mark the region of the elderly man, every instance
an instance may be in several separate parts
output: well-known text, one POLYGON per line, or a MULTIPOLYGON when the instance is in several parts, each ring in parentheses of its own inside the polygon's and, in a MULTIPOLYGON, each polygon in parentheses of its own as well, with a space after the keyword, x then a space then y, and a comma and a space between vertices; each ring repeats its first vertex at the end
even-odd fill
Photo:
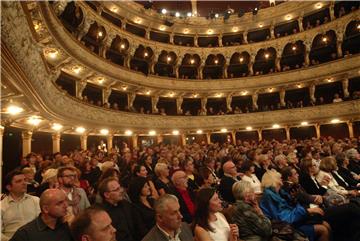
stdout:
POLYGON ((70 232, 67 223, 62 222, 62 218, 66 215, 67 209, 67 199, 63 191, 56 189, 48 189, 43 192, 40 198, 40 203, 41 213, 36 219, 21 227, 14 235, 10 241, 26 241, 53 240, 70 241, 72 240, 70 232))
POLYGON ((91 207, 86 209, 78 216, 75 219, 71 224, 70 229, 75 241, 116 241, 116 235, 115 237, 116 229, 112 225, 112 221, 110 217, 107 212, 99 207, 91 207))
POLYGON ((234 161, 229 160, 223 164, 223 167, 224 175, 221 179, 219 187, 219 191, 222 198, 226 201, 230 203, 234 203, 235 199, 232 192, 232 187, 234 183, 238 181, 238 175, 237 171, 236 166, 233 162, 234 161))
POLYGON ((147 230, 144 224, 140 215, 130 203, 124 199, 125 191, 120 185, 117 179, 111 177, 103 180, 99 185, 98 189, 101 196, 103 200, 102 206, 112 219, 112 223, 116 231, 116 240, 127 241, 138 241, 145 236, 147 230))
POLYGON ((144 238, 142 241, 167 241, 171 240, 176 241, 194 241, 191 230, 187 224, 181 222, 182 218, 180 211, 180 207, 177 197, 169 194, 165 194, 157 200, 155 204, 156 220, 156 224, 144 238))
POLYGON ((25 175, 20 171, 16 170, 9 173, 5 178, 5 186, 8 192, 9 192, 6 196, 1 202, 1 219, 2 227, 1 240, 5 241, 9 240, 18 229, 22 226, 36 218, 40 212, 39 202, 39 198, 28 194, 26 194, 27 188, 27 184, 25 180, 25 175))
POLYGON ((188 223, 191 223, 195 213, 194 196, 194 195, 188 188, 188 177, 184 171, 178 171, 174 172, 171 179, 173 184, 172 188, 171 193, 175 195, 178 199, 180 207, 180 211, 183 217, 183 220, 188 223))

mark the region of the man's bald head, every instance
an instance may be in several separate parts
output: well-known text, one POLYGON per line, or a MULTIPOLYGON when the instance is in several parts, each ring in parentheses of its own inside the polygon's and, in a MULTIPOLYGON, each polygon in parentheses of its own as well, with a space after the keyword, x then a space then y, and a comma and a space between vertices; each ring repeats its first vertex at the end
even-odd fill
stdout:
POLYGON ((59 189, 48 189, 44 191, 40 197, 40 209, 41 207, 41 210, 44 205, 48 205, 55 201, 56 200, 63 197, 65 195, 63 191, 59 189))
POLYGON ((236 176, 237 174, 237 172, 235 164, 234 165, 233 161, 229 161, 231 160, 227 161, 223 164, 223 170, 225 174, 228 174, 232 176, 236 176))

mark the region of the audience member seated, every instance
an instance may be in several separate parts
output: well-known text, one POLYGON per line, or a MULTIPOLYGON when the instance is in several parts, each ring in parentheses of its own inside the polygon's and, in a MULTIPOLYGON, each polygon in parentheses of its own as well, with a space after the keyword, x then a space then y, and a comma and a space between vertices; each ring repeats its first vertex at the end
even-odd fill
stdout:
POLYGON ((31 195, 36 195, 37 190, 39 186, 39 184, 38 182, 34 180, 35 174, 34 170, 33 169, 29 167, 26 167, 22 169, 22 172, 25 176, 25 181, 27 184, 27 193, 31 195))
POLYGON ((193 223, 194 229, 195 240, 200 241, 207 241, 211 240, 222 241, 237 241, 239 234, 238 228, 236 224, 229 224, 226 219, 224 215, 220 211, 222 210, 221 201, 216 193, 216 189, 210 188, 203 188, 198 191, 196 198, 196 211, 193 223))
POLYGON ((127 241, 138 241, 146 235, 147 230, 144 224, 140 215, 137 211, 128 201, 124 200, 124 189, 120 185, 117 179, 109 177, 103 180, 99 185, 98 189, 101 196, 103 200, 102 206, 111 218, 113 227, 116 229, 116 240, 127 241))
POLYGON ((215 180, 214 176, 213 176, 211 171, 206 167, 201 167, 200 166, 197 180, 197 184, 200 186, 200 190, 202 188, 210 188, 217 184, 215 181, 215 180))
POLYGON ((163 195, 166 193, 171 193, 170 185, 171 183, 169 179, 169 168, 167 164, 163 163, 157 163, 155 167, 155 173, 157 177, 157 178, 154 183, 155 185, 155 187, 161 197, 163 195))
POLYGON ((178 201, 180 205, 180 210, 181 214, 183 217, 183 221, 190 223, 192 222, 195 212, 194 195, 193 191, 188 188, 188 178, 185 172, 180 170, 181 171, 177 171, 173 174, 171 179, 173 184, 172 192, 171 193, 175 195, 178 199, 178 201))
POLYGON ((83 211, 75 218, 71 224, 70 228, 74 241, 116 241, 116 229, 112 225, 112 221, 108 213, 99 207, 89 207, 83 211))
POLYGON ((341 186, 341 182, 343 184, 345 188, 348 187, 357 188, 357 190, 360 186, 359 180, 357 180, 348 168, 349 163, 349 159, 347 158, 345 153, 338 153, 340 154, 336 155, 336 158, 338 169, 335 174, 334 176, 340 184, 341 186))
POLYGON ((232 187, 235 182, 239 181, 238 179, 238 175, 236 167, 233 161, 229 160, 223 164, 223 169, 224 175, 221 179, 218 189, 222 199, 227 202, 230 203, 234 203, 235 199, 232 192, 232 187))
POLYGON ((177 197, 173 195, 169 194, 164 194, 155 202, 156 224, 146 235, 141 241, 165 241, 169 240, 184 241, 194 241, 193 236, 190 228, 187 223, 182 223, 182 216, 180 210, 180 206, 177 197))
POLYGON ((63 191, 66 195, 68 203, 66 219, 70 222, 80 211, 90 206, 90 204, 86 194, 84 190, 75 186, 75 180, 77 176, 76 172, 74 167, 60 167, 57 174, 59 185, 59 189, 63 191))
POLYGON ((156 199, 160 196, 159 195, 156 189, 151 177, 148 177, 148 173, 146 167, 143 165, 135 165, 133 172, 133 176, 136 177, 143 177, 147 179, 148 181, 149 186, 151 190, 151 196, 155 199, 156 199))
POLYGON ((39 205, 39 198, 26 193, 27 189, 27 184, 25 180, 25 176, 22 172, 18 170, 13 171, 8 173, 5 178, 4 183, 7 192, 5 197, 1 201, 1 223, 2 229, 1 236, 1 240, 8 241, 20 227, 31 221, 37 217, 40 212, 39 205))
POLYGON ((275 171, 270 171, 265 173, 262 180, 262 185, 264 189, 263 195, 260 204, 261 209, 267 217, 271 219, 278 220, 292 224, 296 228, 302 232, 308 237, 310 241, 316 240, 323 241, 328 241, 330 237, 330 226, 325 222, 321 222, 318 224, 307 224, 310 214, 315 214, 323 216, 324 214, 323 210, 317 207, 311 208, 306 209, 298 203, 294 206, 291 205, 284 199, 280 196, 279 192, 282 186, 281 174, 275 171))
POLYGON ((68 205, 67 198, 65 194, 62 190, 56 189, 48 189, 43 192, 40 198, 40 204, 41 214, 37 218, 18 229, 10 241, 28 241, 51 240, 72 241, 72 239, 68 225, 63 219, 67 213, 67 209, 68 205))
POLYGON ((150 230, 155 224, 155 212, 153 208, 155 199, 151 197, 151 191, 146 178, 144 177, 134 177, 130 182, 128 190, 128 194, 134 206, 139 213, 142 218, 143 222, 148 230, 150 230))
POLYGON ((261 194, 262 193, 261 184, 259 180, 255 174, 254 175, 255 170, 255 166, 254 165, 251 161, 247 160, 242 165, 242 173, 244 174, 241 179, 241 180, 246 181, 250 183, 252 188, 257 195, 261 194))
POLYGON ((333 103, 342 102, 343 100, 344 99, 340 98, 339 94, 337 92, 334 96, 333 101, 333 103))
POLYGON ((233 207, 233 211, 231 217, 231 221, 238 225, 240 238, 242 240, 258 240, 260 241, 265 240, 269 240, 272 233, 272 229, 270 220, 266 217, 260 208, 254 191, 249 182, 241 180, 235 183, 232 189, 236 202, 233 207))
POLYGON ((349 164, 348 166, 349 170, 353 173, 354 177, 356 180, 360 180, 360 155, 358 151, 354 148, 352 148, 346 151, 346 155, 349 160, 349 164))
POLYGON ((192 158, 188 157, 186 157, 181 163, 182 170, 186 173, 188 180, 188 189, 192 192, 193 192, 199 188, 195 180, 197 179, 195 174, 194 172, 195 170, 194 161, 192 158))
POLYGON ((57 174, 58 170, 53 168, 48 168, 42 175, 42 182, 38 188, 37 189, 36 195, 40 197, 43 192, 47 189, 51 188, 51 189, 55 188, 59 188, 59 182, 58 184, 57 174))

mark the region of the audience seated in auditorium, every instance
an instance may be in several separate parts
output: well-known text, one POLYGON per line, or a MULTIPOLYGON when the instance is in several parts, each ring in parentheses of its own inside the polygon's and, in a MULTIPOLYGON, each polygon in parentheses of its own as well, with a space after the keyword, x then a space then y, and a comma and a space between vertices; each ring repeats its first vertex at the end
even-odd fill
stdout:
POLYGON ((221 179, 218 189, 222 199, 229 203, 234 203, 235 199, 232 192, 232 187, 235 182, 238 181, 238 175, 236 167, 233 161, 229 160, 223 164, 223 169, 224 175, 221 179))
MULTIPOLYGON (((170 193, 171 191, 170 187, 171 183, 169 179, 170 173, 168 165, 164 163, 157 163, 155 167, 155 173, 157 177, 154 183, 157 190, 160 196, 161 196, 167 193, 170 193)), ((176 158, 177 160, 177 157, 175 157, 172 159, 176 158)))

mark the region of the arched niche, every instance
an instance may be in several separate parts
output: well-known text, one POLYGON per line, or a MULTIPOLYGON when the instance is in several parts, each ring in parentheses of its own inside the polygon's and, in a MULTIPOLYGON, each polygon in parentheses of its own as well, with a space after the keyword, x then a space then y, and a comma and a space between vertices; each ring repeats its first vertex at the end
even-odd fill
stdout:
POLYGON ((281 70, 284 71, 294 69, 298 69, 302 67, 305 67, 305 59, 304 61, 305 53, 305 46, 301 40, 298 40, 298 41, 286 44, 282 52, 281 61, 280 59, 281 70))
POLYGON ((182 60, 181 65, 179 68, 179 78, 186 79, 194 79, 199 78, 198 73, 198 68, 201 62, 201 59, 199 55, 195 54, 185 54, 182 60))
POLYGON ((234 53, 230 59, 230 61, 229 65, 227 69, 228 73, 228 77, 231 78, 244 77, 248 75, 248 65, 250 60, 250 56, 248 52, 244 51, 240 53, 237 53, 239 52, 234 53))
POLYGON ((331 30, 330 30, 325 33, 321 33, 315 36, 313 40, 309 57, 310 57, 310 64, 313 65, 326 62, 337 59, 337 57, 338 59, 336 46, 337 42, 335 31, 331 30))
POLYGON ((211 54, 206 58, 205 65, 203 71, 203 79, 218 79, 223 78, 223 68, 226 62, 224 56, 221 54, 211 54))
POLYGON ((257 53, 255 58, 255 62, 253 66, 254 75, 260 75, 275 72, 275 68, 276 50, 272 47, 265 49, 260 49, 257 53))

